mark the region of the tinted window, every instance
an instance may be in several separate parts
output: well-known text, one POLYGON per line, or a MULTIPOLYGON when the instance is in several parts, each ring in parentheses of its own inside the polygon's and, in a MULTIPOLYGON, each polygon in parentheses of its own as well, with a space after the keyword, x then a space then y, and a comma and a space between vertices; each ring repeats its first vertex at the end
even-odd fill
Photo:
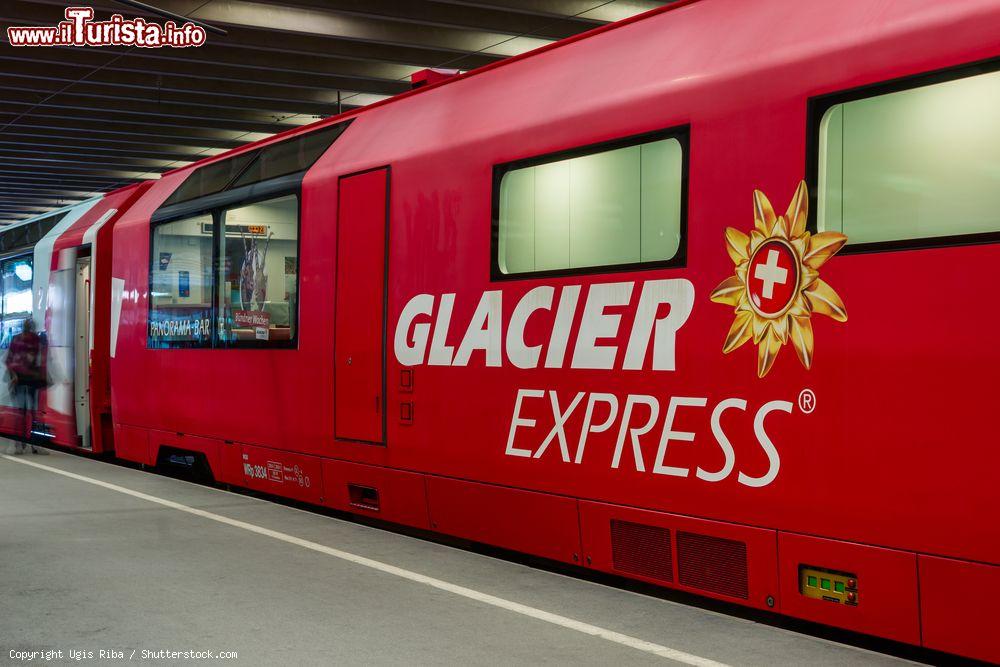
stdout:
POLYGON ((303 171, 310 167, 345 129, 349 123, 343 123, 334 126, 294 137, 245 153, 200 167, 194 170, 162 206, 169 206, 239 187, 303 171))
POLYGON ((1000 231, 1000 72, 992 72, 849 101, 829 107, 821 119, 819 145, 818 229, 845 233, 849 244, 899 241, 1000 231))
POLYGON ((501 273, 509 275, 582 268, 619 266, 668 261, 678 256, 682 244, 683 150, 680 140, 672 137, 557 159, 505 170, 499 182, 497 236, 497 264, 501 273))
POLYGON ((253 151, 212 163, 196 169, 190 174, 176 191, 164 202, 164 206, 187 201, 219 192, 225 189, 257 155, 259 151, 253 151))
POLYGON ((199 346, 210 342, 212 303, 213 215, 200 215, 159 225, 153 229, 150 286, 149 347, 199 346))
POLYGON ((289 341, 294 337, 297 311, 298 233, 298 201, 296 196, 291 195, 230 209, 221 213, 224 223, 221 243, 219 279, 219 337, 221 342, 231 345, 246 341, 258 343, 289 341))
POLYGON ((259 156, 241 176, 230 187, 238 187, 305 170, 315 162, 343 130, 343 124, 324 130, 308 134, 262 148, 259 156))

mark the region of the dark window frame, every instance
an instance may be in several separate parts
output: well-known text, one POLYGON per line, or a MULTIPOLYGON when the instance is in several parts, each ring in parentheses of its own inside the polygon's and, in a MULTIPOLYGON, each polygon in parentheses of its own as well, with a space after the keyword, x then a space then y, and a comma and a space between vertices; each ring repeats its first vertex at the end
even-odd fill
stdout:
POLYGON ((229 187, 249 166, 259 158, 261 148, 256 148, 193 169, 163 203, 164 207, 174 206, 225 192, 229 187), (243 159, 247 160, 233 172, 220 188, 215 191, 181 199, 174 199, 184 192, 186 186, 195 178, 209 170, 223 166, 227 163, 231 164, 243 159))
POLYGON ((223 189, 237 188, 264 182, 308 170, 343 134, 353 120, 349 120, 345 122, 328 126, 311 131, 299 134, 284 140, 271 143, 259 148, 253 158, 236 173, 223 189), (332 135, 328 143, 307 163, 303 163, 300 168, 271 175, 266 178, 261 178, 240 184, 241 179, 253 170, 272 153, 283 147, 288 147, 298 142, 304 143, 310 138, 314 138, 327 132, 332 135))
POLYGON ((690 124, 684 124, 666 128, 511 161, 493 165, 491 205, 490 282, 599 274, 608 274, 687 267, 689 174, 690 154, 690 124), (682 153, 681 171, 680 234, 678 249, 673 257, 663 260, 533 271, 508 274, 501 271, 499 251, 500 201, 500 188, 503 177, 509 172, 516 170, 653 142, 667 139, 676 139, 680 145, 682 153))
POLYGON ((298 349, 300 315, 302 204, 301 184, 304 176, 315 164, 344 134, 354 119, 350 119, 343 122, 318 128, 204 165, 191 171, 152 215, 149 227, 149 260, 148 264, 146 340, 147 349, 165 350, 170 349, 298 349), (244 341, 224 342, 220 340, 218 319, 221 310, 219 300, 218 279, 221 266, 220 248, 223 229, 222 213, 226 210, 288 195, 294 195, 297 201, 296 282, 295 327, 288 341, 244 341), (153 309, 152 286, 155 273, 154 250, 155 231, 160 225, 203 214, 211 214, 213 222, 212 247, 210 326, 208 341, 154 341, 150 331, 153 309), (237 187, 232 187, 269 148, 300 140, 322 132, 334 133, 328 145, 316 154, 311 162, 298 171, 283 174, 237 187), (251 158, 234 173, 220 190, 180 201, 171 202, 171 198, 201 169, 219 164, 225 160, 236 160, 248 154, 251 158))
MULTIPOLYGON (((812 233, 817 233, 818 224, 819 182, 819 149, 822 120, 827 111, 834 106, 845 103, 967 78, 1000 71, 1000 57, 972 62, 895 78, 811 97, 807 101, 806 144, 806 160, 805 173, 811 201, 806 228, 812 233)), ((1000 243, 1000 230, 994 232, 972 233, 903 239, 844 245, 838 254, 843 255, 930 249, 948 247, 1000 243)))
POLYGON ((199 201, 204 198, 219 196, 231 191, 264 183, 308 171, 315 163, 346 131, 354 119, 350 119, 344 122, 319 128, 261 146, 202 165, 193 169, 166 199, 160 208, 170 208, 199 201), (289 145, 326 132, 333 135, 326 147, 314 156, 311 162, 302 165, 301 169, 271 176, 267 179, 253 181, 239 186, 235 185, 243 176, 253 168, 264 155, 277 147, 289 145), (226 163, 232 163, 245 158, 249 158, 232 173, 222 187, 214 191, 174 201, 178 195, 193 178, 208 169, 218 168, 226 163))
POLYGON ((194 200, 173 205, 154 214, 149 229, 149 247, 146 337, 147 349, 163 350, 178 349, 231 350, 259 349, 270 350, 298 349, 300 316, 302 202, 301 183, 304 172, 300 172, 194 200), (220 339, 219 316, 221 312, 218 285, 222 261, 220 252, 223 229, 223 213, 227 210, 285 197, 296 196, 296 295, 294 313, 295 326, 288 341, 263 341, 253 340, 225 342, 220 339), (213 223, 212 244, 210 327, 208 341, 155 341, 150 332, 153 309, 152 294, 156 263, 154 243, 156 229, 162 225, 205 214, 211 215, 213 223), (213 200, 204 202, 205 206, 198 205, 204 200, 213 200))

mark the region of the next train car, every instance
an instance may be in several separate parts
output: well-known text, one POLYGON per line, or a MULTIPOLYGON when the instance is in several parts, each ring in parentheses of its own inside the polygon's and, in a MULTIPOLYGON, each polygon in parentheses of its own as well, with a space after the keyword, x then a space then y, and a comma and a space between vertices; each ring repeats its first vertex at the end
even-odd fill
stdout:
POLYGON ((1000 358, 993 346, 998 319, 984 303, 1000 253, 1000 6, 993 0, 883 2, 687 1, 203 161, 93 203, 51 243, 49 291, 77 305, 72 317, 48 302, 50 347, 82 328, 80 274, 89 255, 94 288, 89 442, 70 419, 66 437, 147 465, 175 456, 198 457, 221 482, 465 538, 809 620, 967 656, 1000 661, 988 599, 1000 585, 1000 457, 992 415, 1000 358))
POLYGON ((92 287, 110 284, 112 238, 111 229, 117 218, 149 184, 141 183, 7 227, 0 234, 0 296, 2 327, 0 334, 0 362, 5 359, 12 338, 23 330, 25 320, 32 320, 36 330, 43 333, 44 367, 48 386, 39 393, 35 415, 23 413, 11 394, 10 379, 4 369, 4 381, 0 383, 0 432, 19 438, 31 437, 81 451, 99 454, 113 451, 110 378, 108 374, 111 327, 111 291, 92 287))

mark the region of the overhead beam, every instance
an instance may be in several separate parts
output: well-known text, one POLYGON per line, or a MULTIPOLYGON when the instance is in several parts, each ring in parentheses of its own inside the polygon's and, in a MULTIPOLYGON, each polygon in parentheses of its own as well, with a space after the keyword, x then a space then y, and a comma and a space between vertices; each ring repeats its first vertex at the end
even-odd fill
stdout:
MULTIPOLYGON (((348 89, 334 87, 326 88, 318 84, 310 86, 287 84, 264 83, 258 84, 252 81, 227 80, 164 74, 151 76, 145 73, 108 70, 100 70, 86 76, 85 85, 111 87, 144 91, 146 100, 158 101, 162 92, 185 94, 197 93, 207 95, 249 99, 264 102, 269 106, 297 108, 300 103, 323 104, 327 113, 331 113, 336 107, 338 90, 367 93, 374 91, 357 91, 356 86, 348 89)), ((61 83, 53 92, 59 92, 69 84, 74 88, 79 80, 90 70, 80 71, 70 68, 54 68, 46 63, 30 61, 8 62, 1 73, 6 78, 15 77, 61 83)), ((378 95, 389 95, 389 91, 378 95)))
MULTIPOLYGON (((583 18, 573 18, 563 15, 517 12, 480 5, 424 0, 418 4, 399 0, 294 0, 295 6, 328 12, 332 14, 350 15, 422 26, 427 25, 445 26, 473 31, 494 31, 515 34, 530 32, 544 38, 561 39, 598 25, 599 21, 583 18)), ((264 0, 253 4, 265 5, 274 4, 283 7, 293 3, 264 0)), ((595 3, 591 2, 588 6, 592 8, 595 3)))
MULTIPOLYGON (((211 36, 203 47, 186 49, 138 49, 129 47, 20 49, 0 51, 0 224, 112 190, 264 137, 408 90, 408 77, 419 68, 441 66, 474 69, 601 24, 608 17, 621 18, 660 4, 652 0, 617 0, 599 7, 598 0, 348 0, 149 0, 169 11, 227 27, 227 37, 211 36)), ((0 4, 0 23, 7 25, 54 25, 64 18, 65 0, 9 0, 0 4)), ((162 22, 162 18, 106 0, 92 0, 99 19, 115 13, 162 22)))
POLYGON ((61 184, 78 183, 96 187, 116 182, 121 177, 107 176, 100 176, 73 174, 59 174, 49 175, 34 172, 30 173, 22 169, 10 169, 0 166, 0 182, 8 181, 29 183, 46 182, 61 184))
POLYGON ((141 159, 160 160, 166 162, 174 163, 178 160, 196 160, 201 158, 193 154, 188 156, 174 156, 173 160, 169 159, 169 155, 146 152, 129 153, 120 151, 116 152, 79 150, 71 146, 59 146, 48 149, 40 153, 38 147, 27 146, 23 147, 19 144, 0 141, 0 155, 5 155, 13 157, 23 157, 27 158, 41 155, 66 159, 92 160, 97 159, 108 161, 120 160, 129 161, 141 159))
POLYGON ((143 146, 149 143, 161 143, 175 141, 181 144, 211 148, 235 148, 251 141, 252 137, 239 138, 233 137, 196 137, 192 138, 179 134, 171 134, 164 132, 157 134, 105 129, 98 130, 87 127, 71 127, 67 124, 49 123, 32 123, 29 117, 0 130, 0 137, 23 135, 49 137, 60 137, 68 141, 73 141, 78 138, 122 143, 143 146))
MULTIPOLYGON (((434 45, 419 45, 406 41, 391 43, 342 38, 330 35, 299 33, 292 37, 287 33, 265 28, 229 25, 227 29, 230 33, 224 38, 210 37, 205 46, 181 51, 172 49, 159 49, 155 51, 178 53, 196 51, 210 47, 233 49, 268 51, 312 58, 338 57, 364 61, 421 67, 429 67, 462 55, 464 69, 476 68, 502 58, 502 56, 483 53, 459 52, 450 48, 441 48, 434 45)), ((16 25, 53 25, 63 18, 65 3, 58 0, 19 0, 0 9, 0 22, 16 25)), ((120 13, 126 16, 140 14, 116 9, 112 11, 98 3, 89 3, 104 14, 120 13)), ((126 47, 101 47, 101 53, 114 54, 130 50, 126 47)))
MULTIPOLYGON (((238 136, 248 132, 272 134, 298 126, 290 123, 242 121, 206 120, 173 117, 169 115, 153 116, 122 113, 114 109, 94 109, 85 115, 91 123, 113 126, 123 124, 135 127, 147 127, 157 129, 170 129, 182 132, 189 130, 235 132, 238 136)), ((74 126, 80 117, 69 110, 61 110, 44 107, 35 107, 30 112, 31 119, 41 123, 74 126)), ((0 101, 0 127, 5 126, 7 122, 24 117, 24 105, 6 105, 0 101)))
POLYGON ((69 135, 65 137, 54 135, 35 136, 11 131, 0 135, 0 146, 23 146, 36 151, 46 152, 52 149, 92 151, 111 154, 130 154, 158 156, 177 156, 183 158, 196 155, 205 156, 217 154, 225 150, 221 148, 212 148, 204 146, 177 144, 161 144, 141 142, 127 143, 121 141, 96 139, 69 135))
POLYGON ((0 183, 0 194, 13 195, 29 195, 34 197, 57 196, 63 196, 73 198, 85 199, 95 195, 99 191, 93 190, 87 190, 71 189, 55 187, 17 187, 0 183))
POLYGON ((37 208, 43 211, 50 210, 78 203, 85 201, 86 198, 79 198, 69 197, 61 198, 57 197, 53 198, 35 198, 30 200, 16 199, 11 199, 0 195, 0 206, 9 210, 24 210, 37 208))
POLYGON ((603 3, 592 0, 437 0, 447 4, 497 8, 509 12, 515 12, 547 17, 551 20, 567 17, 595 22, 601 24, 621 20, 672 2, 674 0, 617 0, 603 3))
POLYGON ((23 169, 14 169, 4 165, 0 165, 0 182, 7 180, 31 183, 38 182, 46 182, 56 184, 64 184, 70 187, 90 186, 96 188, 100 188, 113 185, 120 182, 124 179, 140 180, 134 177, 106 174, 80 173, 51 173, 34 171, 30 173, 23 169))
MULTIPOLYGON (((102 75, 108 73, 139 74, 158 88, 175 88, 179 78, 206 81, 233 82, 248 82, 286 92, 292 89, 333 90, 347 90, 387 95, 392 95, 409 89, 409 82, 365 76, 354 76, 313 71, 309 72, 243 68, 196 60, 168 60, 136 57, 128 55, 112 58, 100 52, 59 49, 37 49, 29 53, 19 50, 12 53, 8 50, 0 51, 0 62, 4 71, 19 72, 58 71, 67 80, 109 80, 102 75), (87 73, 100 67, 101 77, 95 79, 87 73), (22 63, 37 66, 21 68, 22 63)), ((125 81, 135 82, 135 77, 122 77, 125 81)))
POLYGON ((109 137, 121 136, 123 140, 141 144, 149 140, 161 142, 165 140, 176 140, 186 143, 212 146, 219 145, 234 147, 259 138, 251 134, 246 136, 238 131, 218 130, 201 130, 182 128, 140 126, 121 123, 113 125, 96 121, 79 120, 74 123, 45 122, 44 118, 24 117, 0 131, 0 136, 4 136, 11 130, 26 132, 31 131, 36 132, 45 131, 65 132, 70 139, 77 135, 89 135, 109 137))
MULTIPOLYGON (((148 104, 173 104, 189 106, 196 110, 212 109, 219 111, 240 110, 265 113, 282 117, 293 113, 326 116, 336 113, 337 103, 316 105, 300 100, 291 105, 286 102, 278 105, 269 102, 243 98, 222 98, 209 94, 168 91, 142 91, 131 88, 118 89, 100 84, 92 85, 85 82, 73 84, 69 90, 60 92, 66 83, 57 81, 12 75, 0 71, 4 91, 14 91, 36 95, 40 104, 50 99, 59 99, 66 95, 89 98, 105 103, 117 104, 124 100, 148 104)), ((343 103, 344 109, 353 108, 355 103, 343 103)), ((341 91, 342 99, 351 95, 348 91, 341 91)))
POLYGON ((236 109, 224 110, 217 107, 194 108, 189 105, 166 103, 160 103, 153 105, 132 99, 121 99, 110 105, 104 100, 97 98, 67 94, 58 95, 47 101, 39 103, 36 94, 25 91, 8 89, 0 99, 0 109, 16 110, 20 108, 33 106, 39 109, 48 109, 63 113, 74 113, 78 115, 89 115, 93 112, 110 112, 144 118, 157 118, 168 117, 206 123, 236 123, 243 122, 281 124, 291 126, 293 123, 282 123, 278 120, 284 117, 290 112, 267 112, 236 109))
MULTIPOLYGON (((113 66, 118 69, 137 69, 141 71, 168 71, 180 66, 191 65, 202 65, 225 70, 232 75, 248 78, 255 73, 277 73, 316 77, 332 76, 375 81, 401 81, 407 78, 421 66, 378 62, 326 55, 304 58, 299 54, 207 44, 202 47, 180 51, 168 49, 140 50, 129 50, 123 47, 110 47, 96 51, 90 47, 61 46, 44 49, 48 58, 63 63, 69 61, 95 66, 113 66), (66 57, 69 52, 80 57, 66 57)), ((17 56, 19 52, 6 53, 10 56, 17 56)))
MULTIPOLYGON (((375 18, 368 16, 284 4, 279 12, 265 4, 243 0, 214 0, 199 7, 188 0, 158 0, 158 7, 175 13, 186 14, 197 8, 191 15, 199 19, 226 26, 256 28, 271 31, 319 36, 393 45, 402 44, 427 47, 459 53, 483 52, 501 56, 515 55, 548 43, 553 40, 534 37, 517 37, 518 33, 478 30, 473 31, 444 25, 421 23, 419 30, 403 21, 385 17, 375 18)), ((222 41, 221 37, 212 41, 222 41)))
POLYGON ((181 167, 191 163, 191 161, 160 159, 117 157, 113 159, 97 160, 87 159, 83 156, 62 156, 51 154, 44 156, 35 155, 29 156, 10 154, 0 151, 0 164, 14 164, 23 165, 27 168, 36 168, 43 169, 51 167, 56 168, 66 165, 77 167, 112 167, 130 168, 139 167, 144 169, 165 170, 181 167))
POLYGON ((62 206, 30 205, 19 205, 5 204, 0 201, 0 212, 9 213, 21 213, 38 215, 62 206))
MULTIPOLYGON (((147 84, 136 86, 123 82, 85 81, 76 84, 64 78, 27 73, 0 72, 0 90, 12 90, 31 91, 43 93, 38 102, 45 100, 48 95, 61 94, 68 84, 74 95, 90 95, 105 99, 124 99, 139 100, 152 104, 163 102, 177 104, 187 104, 204 108, 238 108, 280 113, 283 117, 298 114, 309 114, 327 116, 337 113, 337 91, 331 91, 317 100, 309 99, 304 95, 291 99, 285 99, 261 96, 258 88, 253 95, 213 94, 211 90, 168 90, 147 84)), ((342 98, 354 95, 348 91, 340 91, 342 98)))
MULTIPOLYGON (((154 167, 150 168, 128 169, 117 168, 113 165, 97 167, 68 164, 43 165, 30 166, 30 174, 39 174, 85 176, 98 176, 119 179, 123 178, 140 179, 152 175, 157 175, 167 169, 154 167)), ((0 160, 0 170, 13 170, 28 171, 29 168, 20 161, 0 160)))

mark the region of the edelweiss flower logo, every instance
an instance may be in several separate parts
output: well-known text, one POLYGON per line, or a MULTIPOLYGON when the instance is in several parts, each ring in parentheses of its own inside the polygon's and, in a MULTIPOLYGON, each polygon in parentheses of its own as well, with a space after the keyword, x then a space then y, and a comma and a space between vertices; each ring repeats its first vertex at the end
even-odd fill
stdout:
POLYGON ((776 216, 766 196, 759 189, 753 192, 755 225, 749 236, 733 228, 726 228, 727 251, 736 266, 735 275, 723 281, 711 295, 710 300, 735 307, 735 319, 724 342, 723 353, 729 353, 751 339, 758 345, 758 376, 763 377, 771 368, 779 351, 790 339, 804 368, 810 368, 813 357, 813 334, 811 316, 813 312, 821 313, 841 322, 847 319, 845 306, 834 290, 819 277, 818 269, 845 244, 847 237, 835 232, 810 233, 806 231, 809 192, 803 180, 799 185, 785 215, 776 216))

